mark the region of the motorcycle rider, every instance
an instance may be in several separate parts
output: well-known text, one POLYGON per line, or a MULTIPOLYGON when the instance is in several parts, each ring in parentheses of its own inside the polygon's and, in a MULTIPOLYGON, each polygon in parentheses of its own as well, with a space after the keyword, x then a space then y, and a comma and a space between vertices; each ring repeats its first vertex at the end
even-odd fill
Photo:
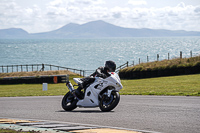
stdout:
POLYGON ((93 77, 101 77, 105 79, 106 78, 110 76, 109 72, 115 72, 116 66, 115 62, 110 60, 105 62, 105 66, 104 67, 100 67, 97 69, 96 70, 94 73, 89 76, 85 78, 80 79, 83 81, 80 85, 79 83, 79 86, 76 91, 76 94, 81 97, 84 95, 81 90, 84 88, 84 92, 85 90, 90 84, 94 82, 95 78, 93 77))

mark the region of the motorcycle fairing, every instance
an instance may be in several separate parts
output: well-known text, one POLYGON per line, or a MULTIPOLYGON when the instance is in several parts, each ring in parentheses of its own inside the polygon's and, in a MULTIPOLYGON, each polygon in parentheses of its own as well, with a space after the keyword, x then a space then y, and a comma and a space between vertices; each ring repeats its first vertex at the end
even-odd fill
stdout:
POLYGON ((94 84, 93 82, 86 90, 84 99, 80 100, 77 102, 77 106, 90 107, 95 107, 99 106, 99 102, 98 97, 99 93, 103 90, 104 86, 104 85, 99 77, 95 78, 94 84), (96 85, 96 89, 95 87, 96 85))
MULTIPOLYGON (((80 100, 77 102, 77 106, 84 107, 98 107, 99 105, 99 98, 98 100, 100 92, 104 90, 106 87, 110 86, 114 87, 116 91, 119 91, 123 87, 119 78, 117 74, 113 73, 112 72, 111 76, 110 76, 105 79, 104 79, 100 77, 95 77, 95 80, 86 90, 84 99, 80 100)), ((107 91, 109 97, 112 91, 107 91)))

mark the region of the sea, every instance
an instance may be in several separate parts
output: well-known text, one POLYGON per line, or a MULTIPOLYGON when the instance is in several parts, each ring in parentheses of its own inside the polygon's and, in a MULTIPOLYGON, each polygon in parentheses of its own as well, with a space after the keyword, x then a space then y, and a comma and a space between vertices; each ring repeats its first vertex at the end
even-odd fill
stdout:
POLYGON ((149 62, 157 60, 157 55, 159 55, 159 60, 175 58, 180 57, 180 52, 182 52, 182 57, 188 57, 200 55, 200 37, 161 37, 145 38, 139 37, 141 38, 112 38, 90 39, 0 39, 0 66, 13 65, 39 64, 48 64, 66 67, 77 69, 86 70, 94 70, 99 67, 104 65, 105 61, 112 60, 116 62, 117 66, 120 66, 128 61, 130 66, 131 64, 135 65, 141 63, 149 62))

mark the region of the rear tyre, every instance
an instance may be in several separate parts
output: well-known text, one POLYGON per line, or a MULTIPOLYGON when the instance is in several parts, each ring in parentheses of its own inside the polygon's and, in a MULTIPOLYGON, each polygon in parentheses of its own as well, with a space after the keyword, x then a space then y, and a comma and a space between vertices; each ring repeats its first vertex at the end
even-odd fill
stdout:
POLYGON ((100 111, 107 112, 113 110, 118 104, 120 100, 120 96, 118 92, 112 91, 111 95, 110 96, 109 98, 107 95, 103 95, 102 99, 100 101, 99 108, 102 110, 100 111))
POLYGON ((77 107, 76 105, 78 101, 78 100, 74 98, 73 93, 72 95, 69 91, 63 98, 62 101, 61 106, 62 104, 62 108, 66 111, 71 111, 77 107))

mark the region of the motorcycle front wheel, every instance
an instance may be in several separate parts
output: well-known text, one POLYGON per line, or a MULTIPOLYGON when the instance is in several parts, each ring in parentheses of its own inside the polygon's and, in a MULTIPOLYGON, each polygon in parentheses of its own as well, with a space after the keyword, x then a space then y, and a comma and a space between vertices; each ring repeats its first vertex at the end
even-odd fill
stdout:
POLYGON ((107 95, 103 95, 102 99, 100 101, 99 108, 102 110, 100 111, 107 112, 113 110, 118 104, 120 100, 120 96, 118 92, 113 91, 110 96, 109 98, 107 95))
POLYGON ((62 104, 61 102, 62 108, 66 111, 71 111, 77 107, 77 105, 76 105, 78 101, 78 100, 74 98, 73 93, 72 95, 69 91, 67 94, 66 93, 62 100, 62 104))

